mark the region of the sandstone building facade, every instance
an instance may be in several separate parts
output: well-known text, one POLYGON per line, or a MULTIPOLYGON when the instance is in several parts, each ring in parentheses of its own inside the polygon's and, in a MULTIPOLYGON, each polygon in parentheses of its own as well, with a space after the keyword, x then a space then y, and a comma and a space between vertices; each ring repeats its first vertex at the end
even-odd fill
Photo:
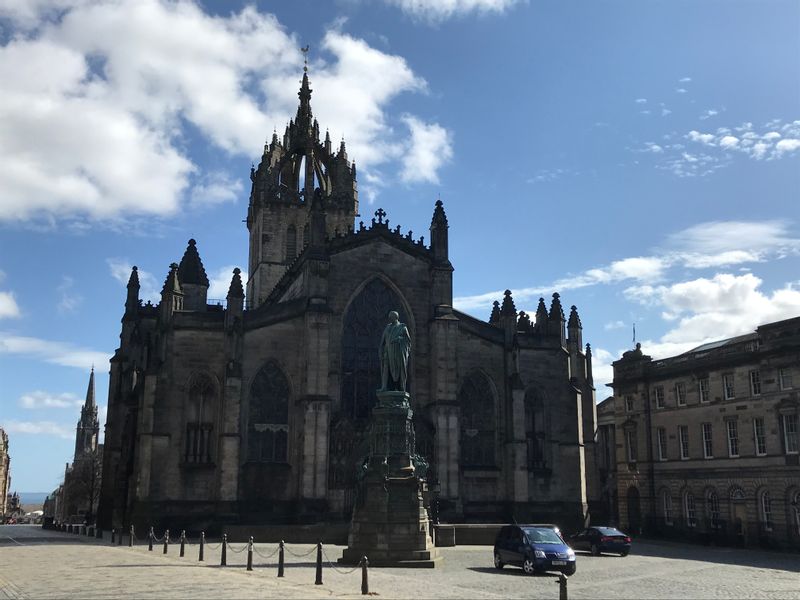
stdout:
POLYGON ((647 529, 666 535, 712 539, 729 543, 779 545, 800 548, 800 442, 798 424, 800 408, 800 317, 760 326, 753 333, 700 346, 684 354, 655 362, 638 347, 614 363, 614 406, 619 510, 621 523, 632 531, 647 529))
POLYGON ((567 319, 557 293, 548 308, 541 298, 534 318, 516 310, 510 291, 496 302, 488 322, 454 310, 448 239, 449 224, 441 200, 434 207, 427 241, 390 223, 384 210, 359 223, 356 168, 343 143, 335 149, 312 116, 308 76, 304 73, 297 113, 281 139, 274 134, 252 174, 247 223, 249 234, 249 275, 246 298, 240 270, 234 269, 225 307, 207 303, 208 280, 195 241, 190 240, 181 261, 170 266, 158 305, 140 303, 137 268, 131 272, 120 340, 111 364, 100 520, 104 527, 161 524, 176 528, 211 528, 227 523, 292 523, 348 520, 354 506, 356 467, 367 453, 366 427, 380 379, 378 345, 389 310, 397 310, 413 337, 408 384, 413 401, 416 443, 440 489, 439 507, 443 519, 483 521, 534 519, 567 523, 581 522, 596 494, 594 459, 595 404, 589 345, 583 346, 581 323, 574 306, 567 319))

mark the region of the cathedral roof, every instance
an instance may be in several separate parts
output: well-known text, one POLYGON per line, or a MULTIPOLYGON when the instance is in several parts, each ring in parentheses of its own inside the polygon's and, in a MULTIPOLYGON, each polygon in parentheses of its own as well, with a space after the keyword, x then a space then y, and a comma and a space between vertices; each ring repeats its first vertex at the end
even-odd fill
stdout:
POLYGON ((181 284, 196 284, 209 286, 209 281, 205 270, 196 247, 196 240, 190 239, 186 250, 182 258, 178 268, 178 278, 181 284))

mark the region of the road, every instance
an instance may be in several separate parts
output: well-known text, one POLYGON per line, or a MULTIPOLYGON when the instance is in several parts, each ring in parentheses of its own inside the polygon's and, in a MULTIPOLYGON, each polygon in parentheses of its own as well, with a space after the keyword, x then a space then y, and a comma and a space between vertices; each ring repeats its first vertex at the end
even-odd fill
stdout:
MULTIPOLYGON (((149 553, 145 543, 134 547, 111 546, 108 539, 96 540, 76 535, 42 530, 36 526, 0 526, 0 598, 122 597, 127 598, 273 598, 360 597, 361 572, 337 572, 325 563, 323 585, 314 585, 314 552, 303 558, 294 557, 314 549, 309 545, 287 545, 285 578, 276 578, 275 544, 257 544, 253 572, 245 571, 246 555, 243 544, 232 544, 228 551, 228 567, 221 567, 218 540, 209 540, 203 563, 198 562, 198 544, 187 545, 185 558, 179 558, 177 545, 170 545, 166 556, 160 543, 149 553)), ((800 556, 783 553, 637 541, 629 557, 579 555, 577 572, 568 582, 569 598, 800 598, 800 556)), ((444 559, 441 569, 370 569, 370 591, 384 598, 558 598, 557 579, 548 575, 528 577, 519 569, 507 567, 498 572, 491 565, 491 547, 467 546, 441 549, 444 559)), ((342 547, 327 546, 324 553, 332 562, 341 555, 342 547)))

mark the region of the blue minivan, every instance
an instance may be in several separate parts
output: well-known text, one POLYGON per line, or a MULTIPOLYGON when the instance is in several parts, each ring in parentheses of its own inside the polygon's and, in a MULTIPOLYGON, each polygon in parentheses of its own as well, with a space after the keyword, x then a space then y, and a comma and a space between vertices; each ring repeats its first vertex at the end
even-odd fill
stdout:
POLYGON ((558 527, 551 525, 511 525, 502 527, 496 538, 494 546, 494 565, 497 569, 501 569, 506 565, 520 566, 529 575, 546 571, 559 571, 569 576, 576 572, 576 559, 574 551, 569 547, 561 536, 558 527))

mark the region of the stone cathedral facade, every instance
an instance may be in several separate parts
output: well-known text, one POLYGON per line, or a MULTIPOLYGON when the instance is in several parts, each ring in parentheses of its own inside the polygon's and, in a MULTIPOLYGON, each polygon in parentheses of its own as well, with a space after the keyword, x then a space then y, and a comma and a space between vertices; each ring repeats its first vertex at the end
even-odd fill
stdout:
POLYGON ((417 448, 430 464, 429 482, 438 481, 440 517, 456 522, 550 521, 566 525, 582 522, 598 492, 594 474, 595 401, 589 345, 583 346, 581 323, 574 306, 566 317, 558 293, 547 307, 541 298, 535 317, 517 311, 509 291, 497 302, 487 322, 452 308, 453 267, 448 252, 448 221, 441 200, 435 203, 427 240, 391 226, 383 209, 360 223, 355 162, 348 157, 344 142, 336 150, 312 116, 308 76, 304 73, 296 115, 280 140, 275 134, 254 170, 247 217, 249 236, 249 276, 246 295, 238 268, 233 273, 225 307, 207 303, 208 280, 195 241, 190 240, 181 261, 170 266, 158 305, 140 303, 136 267, 130 277, 119 346, 111 362, 100 519, 103 527, 160 524, 174 528, 210 528, 228 523, 313 523, 349 520, 356 498, 356 468, 367 453, 367 424, 380 380, 378 345, 389 310, 398 310, 413 339, 408 378, 417 448))

